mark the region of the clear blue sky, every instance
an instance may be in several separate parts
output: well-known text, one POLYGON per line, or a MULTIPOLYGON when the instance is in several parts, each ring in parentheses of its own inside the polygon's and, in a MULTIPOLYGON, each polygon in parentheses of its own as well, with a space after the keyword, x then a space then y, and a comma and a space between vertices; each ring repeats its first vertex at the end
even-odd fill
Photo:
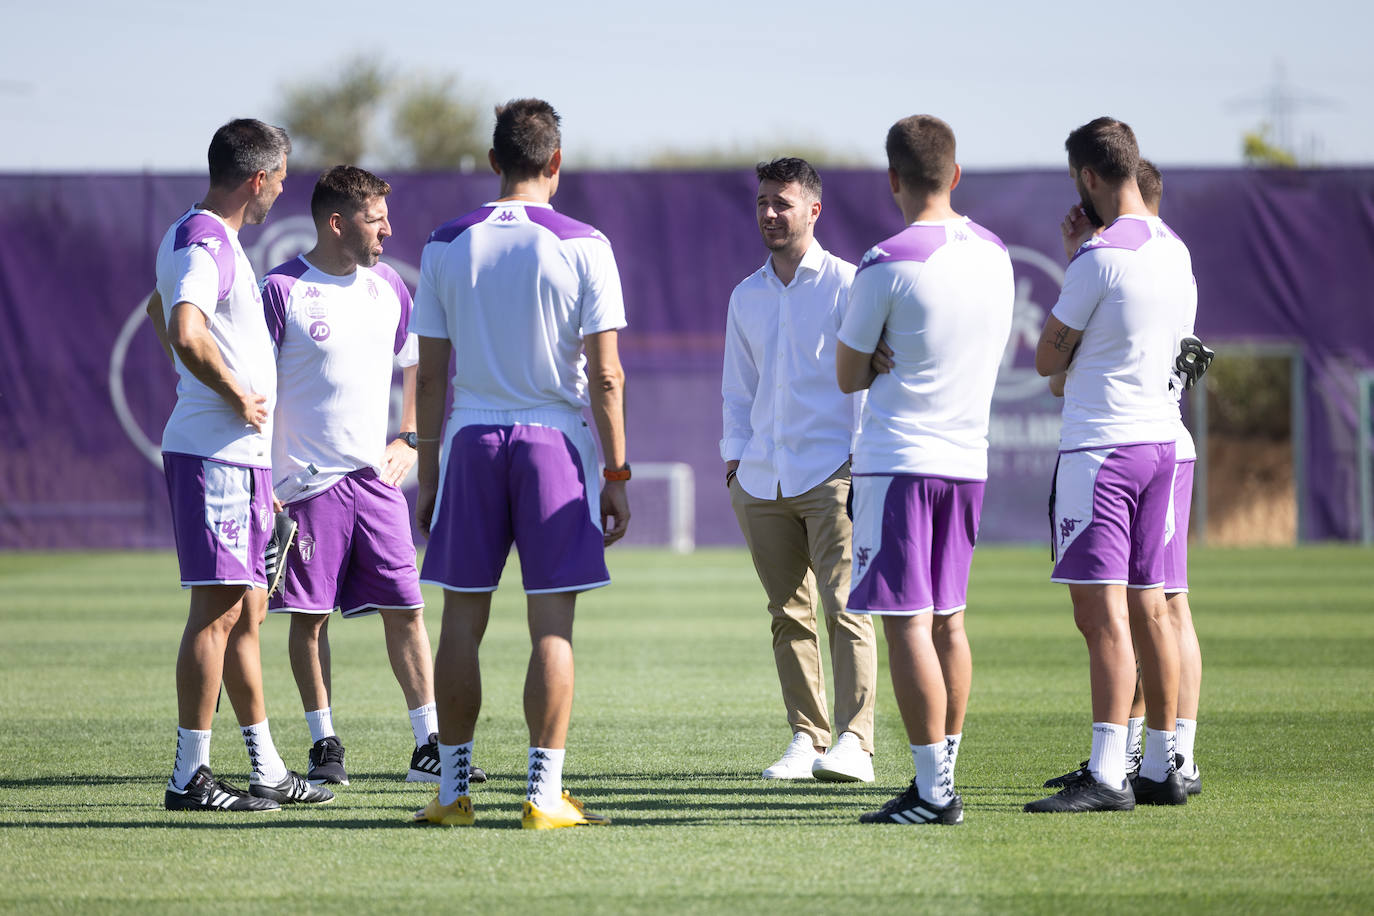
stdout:
POLYGON ((772 154, 779 139, 811 141, 879 164, 883 132, 898 117, 917 112, 935 113, 953 124, 965 168, 1060 166, 1066 131, 1100 113, 1118 116, 1135 126, 1145 154, 1168 166, 1238 164, 1241 134, 1267 117, 1262 103, 1281 62, 1289 89, 1325 102, 1295 109, 1294 144, 1331 164, 1374 164, 1374 55, 1367 46, 1374 29, 1374 7, 1361 3, 1205 2, 1140 4, 845 2, 826 0, 763 4, 718 0, 665 5, 618 1, 573 3, 353 2, 204 3, 148 0, 126 4, 0 0, 6 42, 0 70, 0 171, 203 170, 205 145, 216 126, 234 116, 276 117, 282 84, 328 77, 354 54, 368 54, 403 71, 458 74, 484 105, 523 95, 545 96, 563 113, 566 161, 626 162, 666 147, 740 146, 772 154), (501 10, 518 9, 525 18, 517 28, 504 21, 501 10))

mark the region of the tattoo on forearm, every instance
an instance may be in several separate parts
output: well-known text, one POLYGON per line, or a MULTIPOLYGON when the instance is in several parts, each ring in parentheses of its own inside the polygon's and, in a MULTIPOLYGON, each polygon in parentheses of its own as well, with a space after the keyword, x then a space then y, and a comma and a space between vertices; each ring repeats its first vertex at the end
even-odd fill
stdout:
POLYGON ((1057 330, 1054 334, 1052 341, 1052 345, 1057 352, 1070 352, 1071 348, 1067 341, 1070 329, 1065 326, 1057 330))

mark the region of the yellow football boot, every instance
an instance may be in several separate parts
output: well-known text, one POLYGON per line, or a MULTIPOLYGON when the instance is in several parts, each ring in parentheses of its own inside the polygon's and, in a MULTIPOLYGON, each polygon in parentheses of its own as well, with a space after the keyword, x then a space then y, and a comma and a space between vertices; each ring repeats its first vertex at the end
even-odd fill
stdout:
POLYGON ((564 790, 560 799, 554 806, 547 810, 537 807, 528 800, 524 801, 522 808, 521 825, 523 829, 541 830, 580 826, 593 826, 610 825, 610 817, 586 811, 582 803, 564 790))
POLYGON ((426 806, 413 814, 413 822, 439 824, 449 826, 473 826, 475 818, 470 796, 460 796, 451 805, 442 805, 437 794, 426 806))

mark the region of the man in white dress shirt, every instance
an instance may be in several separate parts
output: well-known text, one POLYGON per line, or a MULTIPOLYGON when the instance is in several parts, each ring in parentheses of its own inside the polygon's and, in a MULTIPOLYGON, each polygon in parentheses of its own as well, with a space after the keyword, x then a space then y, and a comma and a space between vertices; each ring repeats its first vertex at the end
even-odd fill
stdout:
POLYGON ((810 164, 794 157, 758 164, 757 221, 770 258, 733 290, 729 304, 722 389, 724 434, 720 445, 732 504, 766 594, 772 622, 774 656, 793 739, 781 759, 763 771, 764 778, 819 778, 834 781, 871 781, 877 648, 871 618, 844 611, 850 583, 851 526, 846 511, 857 409, 856 397, 839 392, 834 381, 836 336, 846 311, 855 266, 825 251, 813 236, 821 208, 821 179, 810 164), (823 607, 835 681, 834 718, 828 710, 816 622, 816 596, 823 607))

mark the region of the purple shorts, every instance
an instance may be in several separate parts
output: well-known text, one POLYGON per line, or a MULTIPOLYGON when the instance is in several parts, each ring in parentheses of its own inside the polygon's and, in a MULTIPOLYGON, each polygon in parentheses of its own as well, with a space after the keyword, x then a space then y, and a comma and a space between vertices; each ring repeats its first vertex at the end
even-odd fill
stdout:
POLYGON ((1056 472, 1053 511, 1055 563, 1051 581, 1068 584, 1119 584, 1134 588, 1152 588, 1164 585, 1164 547, 1175 468, 1174 442, 1141 444, 1061 452, 1056 472))
POLYGON ((1171 524, 1166 532, 1166 539, 1164 563, 1164 590, 1166 594, 1188 592, 1187 555, 1190 515, 1195 459, 1177 461, 1173 481, 1170 520, 1171 524))
POLYGON ((853 584, 847 605, 849 612, 896 615, 913 615, 930 612, 947 616, 965 609, 969 577, 986 482, 905 475, 854 475, 852 487, 854 498, 852 573, 853 584))
POLYGON ((422 608, 422 604, 408 506, 399 488, 383 482, 374 470, 368 468, 350 473, 325 491, 285 507, 299 527, 295 544, 287 553, 287 565, 281 591, 269 598, 269 611, 328 614, 338 607, 345 618, 368 615, 379 610, 422 608))
POLYGON ((273 523, 271 474, 268 469, 246 467, 185 454, 163 453, 163 464, 169 497, 182 588, 203 585, 244 585, 256 588, 266 588, 264 553, 273 523))
POLYGON ((495 591, 513 542, 518 550, 526 593, 581 591, 609 584, 600 519, 596 451, 586 424, 577 416, 567 430, 537 425, 466 425, 455 432, 444 454, 440 488, 420 580, 456 591, 495 591))

